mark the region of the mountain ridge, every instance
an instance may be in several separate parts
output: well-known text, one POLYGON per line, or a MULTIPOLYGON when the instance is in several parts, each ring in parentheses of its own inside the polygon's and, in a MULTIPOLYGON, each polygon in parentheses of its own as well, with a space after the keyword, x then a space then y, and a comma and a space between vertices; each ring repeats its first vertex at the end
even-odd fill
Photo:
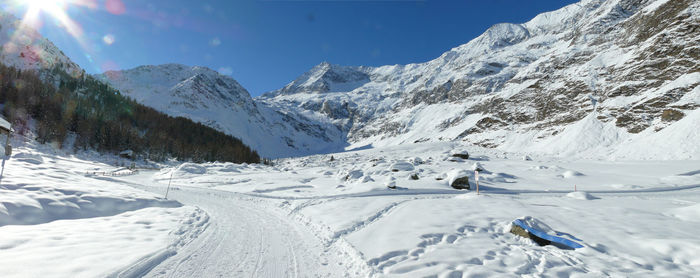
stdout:
MULTIPOLYGON (((699 29, 700 3, 688 0, 671 1, 661 0, 584 0, 553 11, 541 14, 524 23, 501 23, 488 28, 483 34, 424 63, 375 67, 334 65, 324 61, 281 88, 254 98, 232 78, 229 86, 219 86, 226 79, 212 70, 200 75, 180 65, 184 79, 171 78, 168 85, 153 89, 159 82, 138 82, 104 79, 127 95, 142 96, 143 103, 169 114, 187 117, 239 137, 268 157, 295 156, 369 146, 393 145, 417 142, 459 140, 482 146, 510 150, 514 148, 548 152, 540 143, 557 138, 567 128, 595 112, 596 120, 607 126, 611 123, 627 135, 618 137, 599 155, 617 157, 614 148, 646 136, 656 136, 657 132, 672 125, 697 109, 700 65, 698 52, 699 38, 692 34, 699 29), (163 96, 175 98, 167 106, 161 101, 163 96), (147 102, 145 95, 157 98, 147 102), (522 138, 529 138, 529 144, 522 143, 522 138)), ((100 75, 105 76, 133 73, 132 69, 100 75)), ((700 150, 694 149, 689 157, 700 157, 700 150)), ((670 157, 686 157, 678 149, 670 157)))

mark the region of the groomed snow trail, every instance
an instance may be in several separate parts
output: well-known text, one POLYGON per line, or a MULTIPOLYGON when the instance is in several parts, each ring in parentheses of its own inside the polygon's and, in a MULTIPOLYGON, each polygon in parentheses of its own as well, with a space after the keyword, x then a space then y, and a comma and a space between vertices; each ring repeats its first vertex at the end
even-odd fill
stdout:
MULTIPOLYGON (((367 275, 351 256, 334 246, 327 247, 309 228, 295 221, 281 210, 275 208, 268 202, 254 198, 242 197, 237 194, 220 191, 181 187, 170 191, 168 198, 180 201, 184 204, 198 206, 210 215, 210 226, 196 239, 189 244, 178 250, 176 254, 153 268, 145 277, 359 277, 367 275)), ((163 187, 141 187, 146 190, 161 192, 163 187)), ((127 178, 136 184, 139 177, 127 178)))

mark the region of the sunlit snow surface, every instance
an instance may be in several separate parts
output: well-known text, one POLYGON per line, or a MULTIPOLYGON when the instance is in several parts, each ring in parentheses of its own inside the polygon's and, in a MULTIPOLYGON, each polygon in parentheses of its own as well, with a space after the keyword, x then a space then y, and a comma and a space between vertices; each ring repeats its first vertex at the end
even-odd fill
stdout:
MULTIPOLYGON (((534 276, 692 276, 700 263, 700 237, 696 232, 700 227, 700 161, 639 161, 581 160, 525 153, 508 153, 453 143, 425 143, 332 154, 305 157, 275 161, 275 166, 216 163, 197 164, 186 163, 126 176, 106 177, 85 174, 90 171, 117 169, 106 164, 53 153, 48 145, 18 147, 2 179, 0 242, 2 276, 102 276, 114 274, 161 277, 214 276, 229 273, 245 276, 440 276, 459 275, 534 276), (552 246, 542 246, 508 233, 512 220, 531 215, 556 231, 567 233, 581 240, 584 247, 576 250, 562 250, 552 246), (477 162, 484 171, 480 175, 480 192, 454 190, 447 183, 449 173, 465 169, 474 188, 473 168, 477 162), (188 206, 162 199, 172 175, 170 198, 188 206), (470 159, 453 159, 450 154, 469 151, 470 159), (384 184, 393 177, 397 187, 393 191, 384 184)), ((92 159, 113 164, 117 159, 95 155, 92 159)))
MULTIPOLYGON (((173 173, 173 187, 181 191, 208 189, 236 192, 254 199, 264 200, 288 212, 290 217, 314 230, 327 245, 346 243, 357 250, 358 259, 368 264, 372 275, 384 276, 475 275, 519 276, 526 275, 570 276, 647 275, 692 276, 700 263, 700 238, 695 231, 700 227, 697 217, 700 213, 700 161, 634 161, 578 160, 531 155, 532 161, 523 160, 523 153, 507 153, 449 143, 426 143, 335 154, 332 162, 329 155, 282 160, 275 166, 220 164, 184 165, 172 172, 167 168, 150 176, 135 176, 123 178, 131 180, 153 180, 161 189, 173 173), (557 231, 568 233, 583 241, 584 249, 562 250, 552 246, 541 247, 525 239, 521 239, 508 232, 512 220, 531 215, 557 231), (449 188, 446 179, 435 180, 454 169, 471 169, 476 161, 486 170, 480 174, 480 194, 449 188), (458 162, 449 161, 451 153, 468 149, 472 158, 458 162), (414 170, 393 172, 390 167, 397 162, 414 163, 414 170), (390 190, 384 185, 389 176, 395 177, 397 190, 390 190), (420 180, 409 180, 410 174, 418 174, 420 180)), ((470 171, 470 183, 475 187, 473 176, 470 171)))
MULTIPOLYGON (((127 276, 142 273, 169 256, 172 252, 198 235, 208 224, 208 215, 200 209, 164 199, 157 195, 133 188, 124 183, 111 181, 108 177, 89 175, 85 173, 118 170, 120 168, 84 159, 105 160, 105 157, 95 155, 79 158, 63 154, 55 154, 50 146, 37 146, 16 141, 13 157, 7 162, 0 188, 0 266, 2 277, 102 277, 121 274, 127 276)), ((110 158, 110 164, 118 159, 110 158)))

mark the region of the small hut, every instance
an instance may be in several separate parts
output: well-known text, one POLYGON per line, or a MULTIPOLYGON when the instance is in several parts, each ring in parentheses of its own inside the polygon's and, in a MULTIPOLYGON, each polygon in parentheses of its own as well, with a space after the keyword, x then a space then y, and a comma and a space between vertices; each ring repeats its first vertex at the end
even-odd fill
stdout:
MULTIPOLYGON (((2 157, 2 162, 0 172, 0 181, 1 183, 4 172, 4 168, 6 160, 10 158, 12 151, 12 149, 10 145, 10 138, 13 131, 11 127, 11 125, 8 121, 1 117, 0 118, 0 135, 4 135, 6 136, 4 148, 4 153, 2 157)), ((1 139, 0 142, 2 142, 1 139)))
POLYGON ((4 156, 9 157, 11 154, 12 150, 10 144, 10 140, 11 134, 14 130, 12 129, 11 125, 8 121, 1 117, 0 118, 0 135, 4 135, 5 136, 4 149, 4 156))
POLYGON ((119 153, 119 157, 124 158, 132 159, 134 155, 134 151, 129 149, 127 150, 125 150, 119 153))

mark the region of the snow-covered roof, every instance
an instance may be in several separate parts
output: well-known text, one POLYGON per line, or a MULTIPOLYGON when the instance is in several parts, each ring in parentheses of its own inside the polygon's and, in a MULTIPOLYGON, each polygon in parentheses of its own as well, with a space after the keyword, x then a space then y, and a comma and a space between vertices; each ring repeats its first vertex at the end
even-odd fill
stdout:
POLYGON ((0 129, 12 132, 11 124, 6 120, 2 117, 0 117, 0 129))
POLYGON ((119 153, 121 155, 129 155, 129 156, 133 155, 134 151, 129 149, 130 150, 125 150, 119 153))

